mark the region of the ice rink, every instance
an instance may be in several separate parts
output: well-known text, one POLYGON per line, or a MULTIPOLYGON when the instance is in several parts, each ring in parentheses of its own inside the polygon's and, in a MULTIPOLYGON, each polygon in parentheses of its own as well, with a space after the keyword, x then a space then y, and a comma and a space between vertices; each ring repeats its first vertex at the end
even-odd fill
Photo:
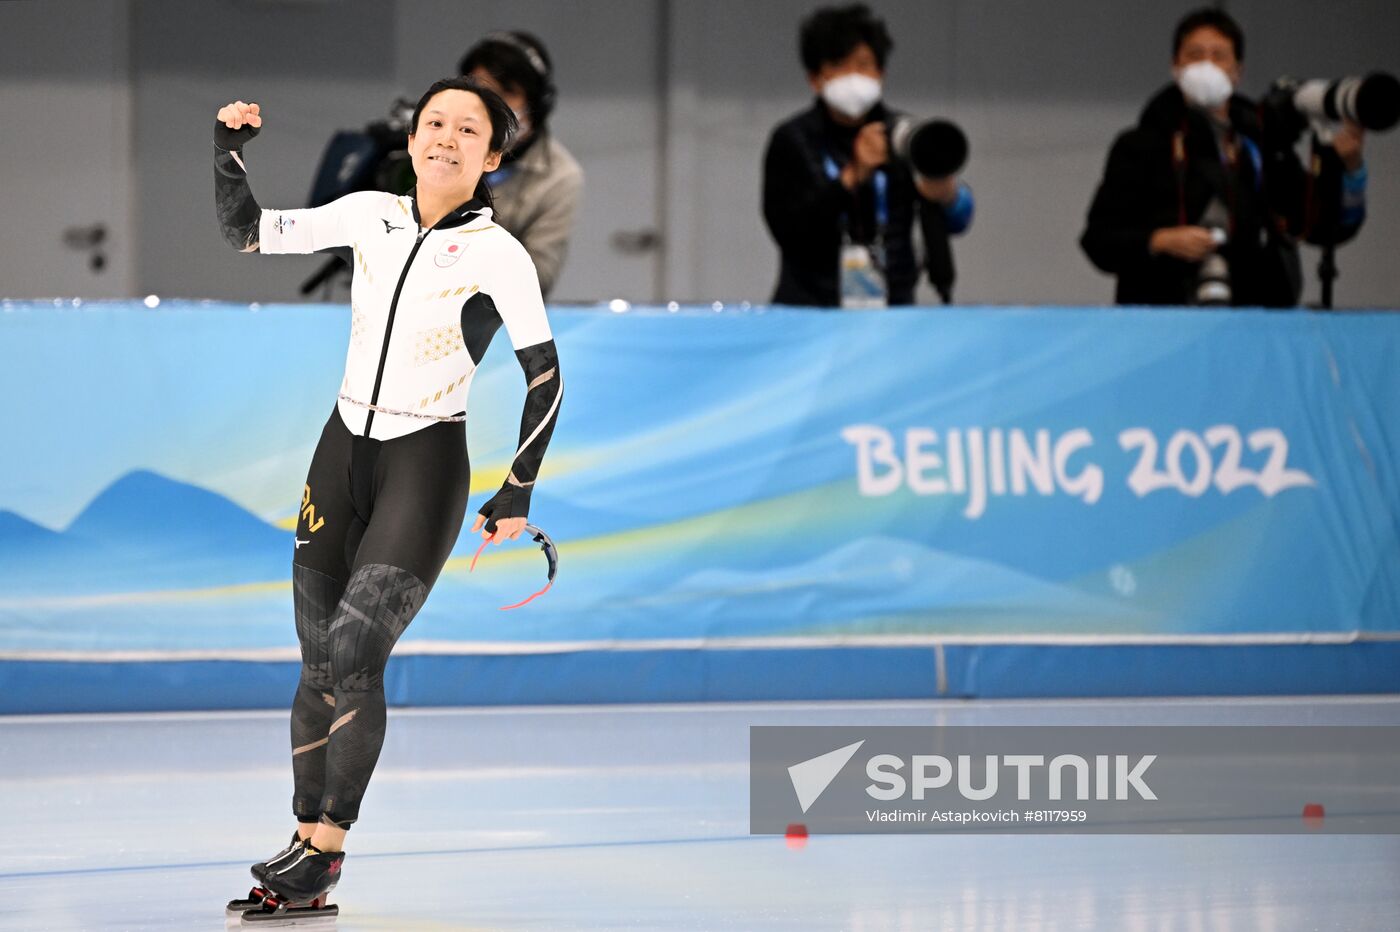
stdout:
MULTIPOLYGON (((334 928, 345 930, 553 929, 1030 930, 1393 930, 1400 915, 1400 837, 1379 835, 1169 836, 816 836, 800 849, 780 838, 748 835, 748 726, 759 724, 1400 724, 1400 697, 1315 699, 765 704, 392 710, 387 743, 358 824, 350 834, 343 882, 331 897, 343 910, 334 928)), ((8 930, 200 930, 224 926, 223 903, 250 887, 246 865, 279 849, 290 829, 286 715, 282 713, 161 714, 0 718, 0 790, 5 804, 0 829, 0 928, 8 930)))

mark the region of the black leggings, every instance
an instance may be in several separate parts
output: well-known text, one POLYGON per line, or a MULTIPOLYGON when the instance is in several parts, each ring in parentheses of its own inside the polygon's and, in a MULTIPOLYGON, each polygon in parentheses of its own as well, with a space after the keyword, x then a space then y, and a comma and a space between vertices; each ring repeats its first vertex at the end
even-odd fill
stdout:
POLYGON ((291 736, 294 783, 293 811, 299 822, 319 821, 347 829, 354 821, 383 744, 386 718, 383 673, 392 648, 426 599, 459 536, 468 499, 469 474, 464 424, 438 422, 402 437, 380 442, 352 434, 334 410, 324 429, 310 467, 299 516, 293 570, 294 608, 302 658, 301 678, 291 712, 291 736))

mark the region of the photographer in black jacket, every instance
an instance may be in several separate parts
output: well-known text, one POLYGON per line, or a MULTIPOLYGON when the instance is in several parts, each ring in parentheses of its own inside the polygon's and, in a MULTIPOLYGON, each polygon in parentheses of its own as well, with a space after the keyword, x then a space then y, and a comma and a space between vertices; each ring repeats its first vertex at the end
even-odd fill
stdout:
POLYGON ((800 52, 810 85, 818 97, 811 107, 779 125, 771 135, 765 156, 763 203, 764 218, 781 252, 781 268, 774 303, 832 307, 912 304, 919 271, 912 238, 913 221, 918 217, 924 239, 928 277, 945 302, 950 299, 954 274, 948 236, 963 232, 971 222, 973 203, 970 188, 953 177, 929 179, 916 176, 905 163, 891 157, 887 126, 897 114, 881 103, 883 71, 893 43, 883 23, 864 5, 819 9, 801 24, 800 52), (868 288, 858 306, 843 301, 843 281, 868 288))
POLYGON ((1137 126, 1121 134, 1114 143, 1080 243, 1095 266, 1118 277, 1116 299, 1119 304, 1222 304, 1281 307, 1297 305, 1301 292, 1297 241, 1341 243, 1355 235, 1364 218, 1365 169, 1362 160, 1362 131, 1349 124, 1337 131, 1331 146, 1318 147, 1309 171, 1300 164, 1289 139, 1268 131, 1255 104, 1233 92, 1240 80, 1245 41, 1239 25, 1225 12, 1208 8, 1189 14, 1178 25, 1173 40, 1173 82, 1148 103, 1137 126))

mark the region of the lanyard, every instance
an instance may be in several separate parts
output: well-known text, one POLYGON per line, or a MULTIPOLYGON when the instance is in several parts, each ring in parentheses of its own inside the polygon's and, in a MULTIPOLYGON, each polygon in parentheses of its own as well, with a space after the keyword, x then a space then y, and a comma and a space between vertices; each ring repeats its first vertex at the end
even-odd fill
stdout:
MULTIPOLYGON (((883 169, 877 169, 873 175, 872 180, 875 196, 875 216, 877 228, 877 237, 882 240, 889 221, 888 196, 888 178, 883 169)), ((832 157, 828 154, 823 156, 825 171, 830 180, 837 181, 840 176, 840 169, 832 157)), ((846 216, 843 212, 843 222, 846 216)))
POLYGON ((519 165, 504 165, 493 172, 487 173, 484 177, 488 184, 493 187, 504 184, 514 176, 519 170, 519 165))

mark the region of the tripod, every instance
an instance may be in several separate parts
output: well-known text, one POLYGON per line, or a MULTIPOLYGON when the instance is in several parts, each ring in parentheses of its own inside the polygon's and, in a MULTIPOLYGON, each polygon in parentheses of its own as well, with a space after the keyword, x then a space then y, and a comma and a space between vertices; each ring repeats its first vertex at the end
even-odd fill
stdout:
POLYGON ((1341 234, 1341 208, 1325 202, 1320 206, 1317 201, 1319 180, 1323 178, 1338 179, 1343 169, 1339 157, 1329 144, 1324 146, 1322 136, 1315 127, 1311 135, 1311 148, 1312 166, 1308 180, 1307 202, 1305 208, 1310 224, 1324 235, 1312 241, 1322 243, 1322 252, 1317 271, 1321 289, 1319 310, 1333 310, 1334 282, 1341 275, 1336 260, 1336 246, 1341 234))
POLYGON ((1335 242, 1330 242, 1323 248, 1322 255, 1318 267, 1318 275, 1321 287, 1321 296, 1318 308, 1324 310, 1333 310, 1333 283, 1340 275, 1336 262, 1336 249, 1335 242))

